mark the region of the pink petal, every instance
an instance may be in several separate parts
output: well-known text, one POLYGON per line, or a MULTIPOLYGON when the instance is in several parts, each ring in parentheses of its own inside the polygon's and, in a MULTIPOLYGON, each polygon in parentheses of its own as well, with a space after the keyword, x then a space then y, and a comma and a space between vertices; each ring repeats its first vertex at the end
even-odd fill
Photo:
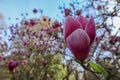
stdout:
POLYGON ((68 48, 69 48, 75 57, 76 58, 80 60, 83 60, 87 58, 89 51, 90 45, 90 41, 89 37, 85 31, 81 29, 79 29, 75 30, 69 37, 68 36, 66 40, 68 48))
POLYGON ((85 28, 88 23, 88 22, 87 18, 84 17, 80 15, 80 16, 77 17, 77 19, 81 24, 83 29, 85 29, 85 28))
POLYGON ((65 40, 66 42, 66 38, 74 31, 79 28, 82 28, 80 23, 78 23, 80 22, 70 16, 67 16, 67 18, 65 22, 63 30, 65 40))
POLYGON ((90 43, 91 45, 94 40, 96 35, 96 32, 94 20, 92 16, 91 18, 85 29, 86 32, 90 38, 90 43))

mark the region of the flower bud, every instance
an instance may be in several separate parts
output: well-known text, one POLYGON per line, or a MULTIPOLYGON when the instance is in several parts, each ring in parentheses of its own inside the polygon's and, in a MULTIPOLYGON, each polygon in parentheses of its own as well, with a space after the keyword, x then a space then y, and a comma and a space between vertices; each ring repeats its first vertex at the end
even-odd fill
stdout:
POLYGON ((16 72, 17 70, 17 68, 19 63, 20 62, 16 61, 13 60, 9 62, 8 67, 11 72, 16 72))
POLYGON ((80 15, 81 16, 79 16, 76 18, 72 18, 72 16, 67 16, 67 18, 64 24, 63 32, 65 41, 66 42, 68 47, 71 51, 75 57, 77 59, 82 61, 86 59, 89 53, 89 50, 95 38, 96 34, 95 25, 93 17, 92 16, 88 22, 87 18, 84 17, 80 15))
POLYGON ((43 62, 43 66, 44 68, 47 64, 47 60, 44 60, 43 62))

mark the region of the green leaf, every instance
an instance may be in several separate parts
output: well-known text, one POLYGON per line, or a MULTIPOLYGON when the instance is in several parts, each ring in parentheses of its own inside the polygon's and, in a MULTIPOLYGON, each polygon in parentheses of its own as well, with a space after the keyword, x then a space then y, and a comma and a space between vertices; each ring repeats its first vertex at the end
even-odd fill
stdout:
POLYGON ((105 76, 109 75, 108 74, 106 70, 101 66, 100 65, 93 62, 89 62, 89 64, 92 68, 94 70, 99 73, 103 74, 105 76))

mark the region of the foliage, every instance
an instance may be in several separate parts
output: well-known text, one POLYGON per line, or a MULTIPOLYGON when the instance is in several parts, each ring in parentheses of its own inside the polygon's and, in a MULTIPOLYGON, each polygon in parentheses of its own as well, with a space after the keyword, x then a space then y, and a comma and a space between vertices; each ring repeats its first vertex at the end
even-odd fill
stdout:
POLYGON ((106 77, 108 74, 105 69, 98 64, 91 62, 89 62, 89 64, 93 70, 95 70, 97 72, 102 74, 106 77))

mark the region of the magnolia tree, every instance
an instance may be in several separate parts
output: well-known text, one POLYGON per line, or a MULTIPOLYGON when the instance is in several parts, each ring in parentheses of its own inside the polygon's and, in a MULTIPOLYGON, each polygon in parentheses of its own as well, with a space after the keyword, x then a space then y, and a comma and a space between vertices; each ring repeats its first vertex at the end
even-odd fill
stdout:
MULTIPOLYGON (((82 1, 72 0, 70 4, 66 6, 65 4, 59 6, 59 8, 63 17, 61 17, 62 21, 54 20, 46 16, 42 16, 39 18, 26 19, 26 17, 24 17, 20 24, 13 25, 9 27, 10 33, 11 34, 8 40, 9 40, 9 47, 5 42, 6 50, 3 47, 3 45, 1 45, 0 64, 0 78, 4 80, 10 79, 13 80, 119 80, 120 78, 119 76, 120 72, 119 73, 120 67, 120 59, 119 61, 120 55, 120 35, 119 33, 120 29, 119 25, 116 25, 117 19, 115 22, 116 16, 119 20, 119 0, 113 0, 109 1, 105 0, 90 0, 82 1), (3 54, 5 53, 9 54, 6 56, 3 54)), ((38 15, 38 9, 34 9, 33 12, 38 15)))
MULTIPOLYGON (((25 19, 22 21, 20 27, 18 24, 10 26, 9 28, 11 35, 8 40, 9 40, 9 43, 10 47, 8 47, 9 51, 8 52, 9 54, 3 58, 4 57, 0 56, 1 63, 0 67, 1 66, 0 70, 1 72, 1 76, 0 74, 1 79, 6 80, 4 79, 27 80, 47 80, 51 80, 62 79, 66 74, 66 68, 64 67, 64 63, 63 58, 64 58, 62 54, 64 53, 64 46, 65 46, 63 42, 62 30, 61 23, 56 20, 54 21, 50 18, 46 16, 41 16, 41 18, 37 19, 25 19)), ((34 9, 33 12, 36 13, 37 13, 37 9, 34 9)))

